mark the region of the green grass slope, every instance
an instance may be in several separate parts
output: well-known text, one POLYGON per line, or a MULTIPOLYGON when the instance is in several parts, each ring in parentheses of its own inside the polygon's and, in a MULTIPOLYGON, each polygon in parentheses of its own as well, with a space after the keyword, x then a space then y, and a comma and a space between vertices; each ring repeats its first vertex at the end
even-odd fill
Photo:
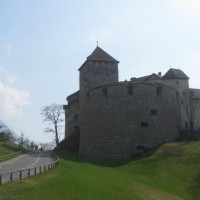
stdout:
POLYGON ((7 143, 0 141, 0 157, 6 155, 14 153, 19 151, 19 149, 17 145, 11 142, 7 142, 7 143))
POLYGON ((182 199, 187 200, 200 199, 200 141, 194 142, 180 142, 168 143, 146 154, 126 162, 112 161, 96 161, 91 159, 81 158, 75 155, 69 154, 63 151, 57 152, 60 158, 60 165, 51 171, 25 180, 15 182, 11 184, 7 184, 0 186, 0 200, 27 200, 25 199, 60 200, 119 200, 178 200, 182 199))

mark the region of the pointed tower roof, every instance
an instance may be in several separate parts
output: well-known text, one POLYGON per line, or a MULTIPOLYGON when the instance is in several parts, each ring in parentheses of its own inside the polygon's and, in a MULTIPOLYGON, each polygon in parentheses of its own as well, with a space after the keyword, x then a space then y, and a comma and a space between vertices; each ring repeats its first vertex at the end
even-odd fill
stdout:
POLYGON ((119 61, 118 61, 111 56, 98 46, 94 49, 94 50, 87 58, 87 60, 94 61, 104 61, 111 62, 115 62, 119 63, 119 61))
POLYGON ((111 56, 97 45, 97 46, 92 53, 88 56, 86 61, 83 63, 79 69, 80 70, 81 70, 87 61, 101 61, 108 62, 119 63, 119 61, 118 61, 114 58, 111 56))
POLYGON ((182 70, 178 69, 170 68, 162 78, 163 79, 189 79, 189 78, 182 70))

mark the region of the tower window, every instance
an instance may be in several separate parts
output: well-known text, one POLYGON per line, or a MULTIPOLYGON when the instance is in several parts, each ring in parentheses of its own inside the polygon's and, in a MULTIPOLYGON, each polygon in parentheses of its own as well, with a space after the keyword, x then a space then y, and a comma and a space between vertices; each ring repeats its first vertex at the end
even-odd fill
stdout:
POLYGON ((156 87, 156 92, 157 96, 161 97, 162 95, 162 87, 160 86, 158 87, 156 87))
POLYGON ((185 103, 184 102, 181 98, 181 104, 185 103))
POLYGON ((188 123, 189 122, 185 121, 185 126, 186 130, 188 127, 188 123))
POLYGON ((108 90, 105 86, 103 89, 102 87, 102 91, 105 98, 106 97, 108 96, 108 90))
POLYGON ((127 86, 127 90, 129 95, 133 95, 133 86, 134 85, 130 84, 127 86))
POLYGON ((140 146, 142 145, 138 146, 137 145, 137 150, 145 150, 145 146, 140 146))
POLYGON ((141 122, 141 127, 148 127, 148 122, 141 122))
POLYGON ((151 115, 158 115, 158 110, 154 109, 151 109, 151 115))
POLYGON ((190 91, 190 95, 191 97, 194 96, 194 91, 190 91))
POLYGON ((180 93, 176 92, 176 97, 178 103, 179 101, 179 94, 180 93))
POLYGON ((89 92, 87 92, 86 94, 86 98, 89 102, 89 92))

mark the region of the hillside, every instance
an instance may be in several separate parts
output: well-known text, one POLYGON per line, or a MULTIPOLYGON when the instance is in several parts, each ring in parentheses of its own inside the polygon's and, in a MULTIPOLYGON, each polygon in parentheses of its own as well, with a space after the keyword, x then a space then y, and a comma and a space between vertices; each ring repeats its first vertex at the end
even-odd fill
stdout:
POLYGON ((41 175, 24 180, 0 186, 0 199, 9 200, 19 199, 23 200, 28 199, 35 199, 52 200, 56 199, 63 200, 85 200, 113 200, 111 199, 120 200, 139 200, 143 199, 148 200, 175 200, 184 199, 189 200, 196 199, 200 199, 200 141, 196 141, 192 142, 180 142, 168 143, 143 155, 125 162, 113 161, 100 161, 83 158, 61 151, 57 152, 60 157, 60 165, 51 171, 41 175))
POLYGON ((11 142, 9 142, 5 143, 0 141, 0 156, 2 156, 17 152, 19 151, 19 149, 17 145, 11 142))

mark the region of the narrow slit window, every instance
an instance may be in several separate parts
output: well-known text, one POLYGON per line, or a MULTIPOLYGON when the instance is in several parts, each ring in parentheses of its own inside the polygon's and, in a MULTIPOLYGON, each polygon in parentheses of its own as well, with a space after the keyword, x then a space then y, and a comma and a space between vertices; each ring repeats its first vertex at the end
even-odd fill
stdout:
POLYGON ((141 122, 141 127, 148 127, 149 126, 148 122, 141 122))
POLYGON ((87 92, 86 94, 86 98, 89 102, 89 92, 87 92))
POLYGON ((145 150, 145 146, 143 146, 139 145, 138 147, 137 145, 137 150, 145 150))
POLYGON ((151 109, 151 115, 158 115, 158 110, 154 109, 151 109))
POLYGON ((103 88, 102 90, 104 97, 107 97, 108 95, 108 89, 107 88, 103 88))
POLYGON ((158 87, 156 87, 156 93, 158 97, 162 97, 162 87, 160 86, 158 87))
POLYGON ((186 130, 188 127, 188 123, 189 122, 185 121, 185 126, 186 130))
POLYGON ((179 94, 180 93, 176 92, 176 99, 178 103, 179 101, 179 94))
POLYGON ((132 84, 127 86, 127 91, 129 95, 133 95, 133 85, 132 84))

